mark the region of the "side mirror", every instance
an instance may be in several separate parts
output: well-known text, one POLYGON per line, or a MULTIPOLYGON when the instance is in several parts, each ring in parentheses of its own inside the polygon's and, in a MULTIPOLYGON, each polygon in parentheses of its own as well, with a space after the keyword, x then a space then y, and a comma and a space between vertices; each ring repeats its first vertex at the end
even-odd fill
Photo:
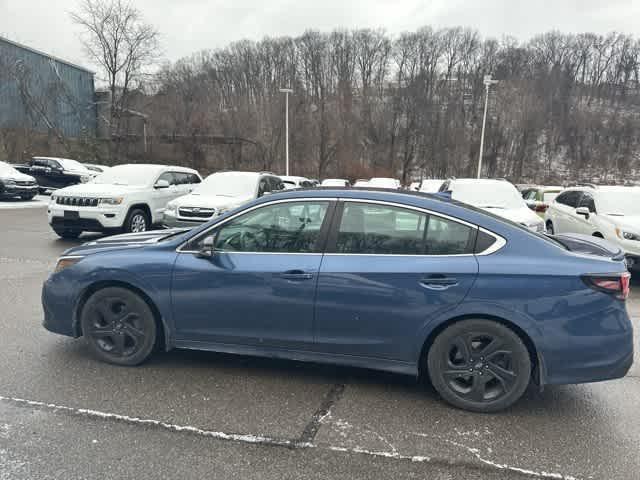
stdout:
POLYGON ((167 180, 159 179, 154 186, 155 189, 162 189, 169 188, 170 185, 168 181, 167 180))
POLYGON ((214 248, 214 236, 210 236, 203 239, 202 246, 197 255, 198 257, 203 258, 210 258, 214 257, 215 253, 214 248))
POLYGON ((588 208, 586 207, 577 207, 575 211, 576 214, 579 215, 583 216, 588 219, 590 215, 590 212, 588 208))

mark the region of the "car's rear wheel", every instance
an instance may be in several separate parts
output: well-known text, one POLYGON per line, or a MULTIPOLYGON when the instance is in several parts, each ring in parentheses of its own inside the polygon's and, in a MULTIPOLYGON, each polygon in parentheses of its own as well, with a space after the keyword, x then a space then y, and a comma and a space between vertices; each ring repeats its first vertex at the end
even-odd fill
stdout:
POLYGON ((554 235, 555 233, 554 227, 552 222, 551 221, 547 221, 546 224, 546 232, 550 235, 554 235))
POLYGON ((528 386, 531 375, 531 361, 527 348, 517 334, 506 326, 494 321, 480 319, 460 321, 449 326, 436 337, 428 353, 427 361, 429 376, 434 387, 447 402, 461 409, 485 413, 498 411, 507 408, 520 398, 528 386))
POLYGON ((80 236, 82 232, 81 231, 73 230, 69 230, 57 228, 54 228, 54 232, 60 237, 64 239, 76 239, 80 236))
POLYGON ((89 298, 82 309, 81 318, 82 332, 93 354, 103 361, 119 365, 132 366, 144 362, 153 352, 158 336, 154 315, 150 307, 139 295, 128 289, 116 287, 109 287, 98 291, 89 298))
POLYGON ((144 232, 148 230, 150 226, 150 221, 147 214, 144 210, 140 209, 132 209, 128 214, 125 220, 124 227, 124 232, 135 233, 144 232))

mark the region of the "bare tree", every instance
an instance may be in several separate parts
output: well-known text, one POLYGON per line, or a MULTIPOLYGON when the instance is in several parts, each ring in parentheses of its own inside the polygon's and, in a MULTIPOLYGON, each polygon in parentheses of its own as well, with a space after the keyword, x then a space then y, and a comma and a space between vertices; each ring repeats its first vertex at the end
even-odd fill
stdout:
POLYGON ((72 20, 84 30, 80 37, 89 58, 101 68, 106 78, 107 85, 111 93, 110 124, 112 134, 120 134, 120 113, 127 108, 128 97, 135 82, 140 80, 145 70, 159 58, 159 34, 153 26, 144 22, 140 11, 125 0, 84 0, 77 12, 71 14, 72 20))

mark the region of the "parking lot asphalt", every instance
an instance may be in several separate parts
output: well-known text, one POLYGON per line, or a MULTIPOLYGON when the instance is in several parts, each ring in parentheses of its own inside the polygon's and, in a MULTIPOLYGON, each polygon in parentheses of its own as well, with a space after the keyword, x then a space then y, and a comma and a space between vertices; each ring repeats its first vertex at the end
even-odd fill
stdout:
MULTIPOLYGON (((501 479, 524 478, 587 479, 640 479, 640 415, 640 364, 636 347, 636 362, 626 378, 605 383, 545 388, 545 392, 529 391, 524 399, 506 412, 490 415, 471 414, 447 407, 430 387, 417 385, 414 379, 363 370, 198 352, 178 351, 155 355, 148 363, 136 368, 114 367, 92 359, 82 341, 49 334, 41 326, 40 288, 60 253, 76 243, 59 240, 46 223, 46 208, 8 208, 0 204, 0 325, 2 329, 0 359, 0 478, 203 478, 356 478, 501 479)), ((638 332, 640 313, 640 281, 634 281, 628 306, 638 332)))

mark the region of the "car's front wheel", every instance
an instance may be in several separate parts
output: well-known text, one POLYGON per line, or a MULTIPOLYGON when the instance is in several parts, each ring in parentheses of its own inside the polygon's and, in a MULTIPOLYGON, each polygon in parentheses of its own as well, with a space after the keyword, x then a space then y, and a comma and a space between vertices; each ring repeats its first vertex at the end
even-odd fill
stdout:
POLYGON ((527 348, 517 334, 507 327, 497 322, 483 319, 459 321, 448 327, 437 336, 428 353, 427 361, 429 376, 434 387, 447 402, 459 408, 476 412, 490 413, 507 408, 520 398, 529 384, 531 375, 531 361, 527 348))
POLYGON ((150 227, 150 220, 147 214, 144 210, 135 208, 131 210, 128 214, 125 220, 124 227, 124 231, 128 233, 138 233, 147 231, 150 227))
POLYGON ((130 366, 138 365, 146 360, 152 353, 156 344, 158 334, 155 319, 150 307, 140 296, 128 289, 116 287, 109 287, 96 292, 86 302, 81 313, 81 324, 82 332, 93 354, 103 361, 119 365, 130 366))

